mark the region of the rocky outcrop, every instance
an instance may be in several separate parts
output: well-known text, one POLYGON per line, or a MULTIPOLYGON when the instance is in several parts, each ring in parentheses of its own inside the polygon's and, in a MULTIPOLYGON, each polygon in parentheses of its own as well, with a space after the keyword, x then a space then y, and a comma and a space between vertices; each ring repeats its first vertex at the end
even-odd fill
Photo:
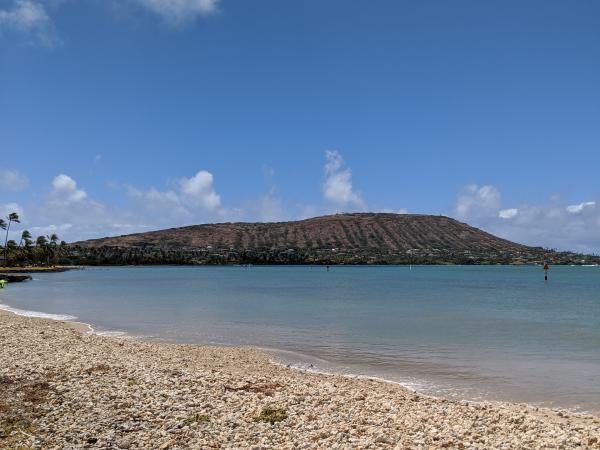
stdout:
POLYGON ((0 274, 0 280, 5 280, 10 283, 27 281, 32 279, 33 278, 29 275, 25 275, 5 274, 0 274))

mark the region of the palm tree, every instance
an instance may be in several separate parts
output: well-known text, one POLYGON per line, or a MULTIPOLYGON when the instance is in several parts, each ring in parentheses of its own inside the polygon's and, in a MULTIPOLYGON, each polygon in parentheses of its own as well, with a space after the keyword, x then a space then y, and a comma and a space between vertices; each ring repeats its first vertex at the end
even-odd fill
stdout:
POLYGON ((31 239, 32 235, 31 234, 28 230, 24 230, 21 235, 21 238, 19 243, 19 247, 23 247, 22 246, 24 242, 26 247, 28 246, 27 243, 30 242, 31 244, 31 239))
POLYGON ((4 256, 5 264, 8 265, 8 246, 7 246, 9 230, 10 230, 10 226, 12 222, 19 223, 20 223, 20 220, 18 215, 16 212, 12 212, 14 213, 10 213, 7 217, 8 221, 8 223, 6 227, 6 232, 4 250, 4 256))
POLYGON ((36 239, 36 247, 38 247, 43 250, 42 251, 42 252, 47 254, 47 248, 48 242, 46 237, 42 235, 43 236, 38 236, 36 239))
POLYGON ((21 235, 21 238, 19 244, 19 248, 24 248, 23 256, 24 256, 27 261, 31 256, 31 247, 33 242, 31 233, 27 230, 24 230, 21 235))
MULTIPOLYGON (((2 230, 6 230, 6 222, 2 219, 0 217, 0 229, 2 230)), ((4 262, 5 266, 6 264, 6 259, 4 262)))
POLYGON ((57 234, 53 233, 51 235, 47 236, 46 237, 47 241, 46 245, 47 253, 47 264, 49 267, 50 258, 50 254, 52 254, 52 259, 54 259, 55 251, 59 241, 59 238, 57 234))

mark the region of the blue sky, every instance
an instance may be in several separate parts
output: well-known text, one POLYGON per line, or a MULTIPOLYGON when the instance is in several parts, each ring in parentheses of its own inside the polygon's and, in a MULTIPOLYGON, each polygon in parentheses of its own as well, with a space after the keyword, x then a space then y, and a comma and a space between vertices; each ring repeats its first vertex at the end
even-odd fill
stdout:
POLYGON ((499 235, 530 244, 600 252, 600 4, 596 1, 426 1, 136 0, 0 0, 0 148, 4 160, 0 171, 0 211, 19 210, 25 226, 39 233, 55 231, 68 240, 212 221, 293 219, 340 211, 392 211, 450 215, 499 235))

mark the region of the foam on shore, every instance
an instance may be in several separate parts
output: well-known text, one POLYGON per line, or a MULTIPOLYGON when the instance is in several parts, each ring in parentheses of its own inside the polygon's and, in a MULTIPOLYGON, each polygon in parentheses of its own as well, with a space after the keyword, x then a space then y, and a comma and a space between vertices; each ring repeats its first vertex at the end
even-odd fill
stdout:
POLYGON ((78 317, 66 314, 55 314, 47 313, 36 311, 19 309, 4 304, 0 304, 0 310, 6 311, 12 313, 16 315, 27 317, 34 317, 47 319, 59 321, 74 321, 78 317))
POLYGON ((77 316, 66 314, 55 314, 17 308, 4 304, 0 303, 0 310, 20 316, 26 317, 48 319, 58 321, 69 322, 82 331, 92 334, 108 337, 118 337, 122 338, 131 337, 125 331, 107 330, 100 331, 93 328, 91 324, 77 321, 77 316))

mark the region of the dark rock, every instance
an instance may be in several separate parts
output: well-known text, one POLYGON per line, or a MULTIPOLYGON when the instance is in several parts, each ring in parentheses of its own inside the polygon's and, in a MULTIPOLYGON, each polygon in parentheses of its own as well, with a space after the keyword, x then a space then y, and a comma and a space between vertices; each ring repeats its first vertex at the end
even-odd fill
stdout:
POLYGON ((4 279, 10 283, 27 281, 32 279, 33 278, 29 275, 20 275, 4 274, 0 274, 0 279, 4 279))

